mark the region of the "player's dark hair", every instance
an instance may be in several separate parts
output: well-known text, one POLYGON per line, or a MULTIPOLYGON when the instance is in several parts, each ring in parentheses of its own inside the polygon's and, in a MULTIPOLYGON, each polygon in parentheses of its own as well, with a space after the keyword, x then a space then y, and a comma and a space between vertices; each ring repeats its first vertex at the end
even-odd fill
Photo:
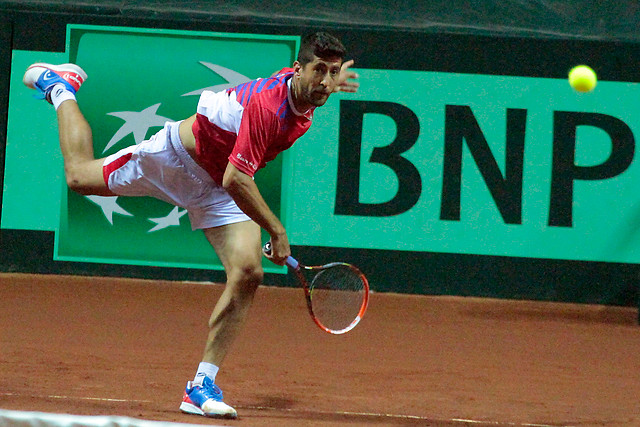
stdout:
POLYGON ((310 62, 314 59, 314 55, 322 59, 338 58, 343 59, 345 55, 346 51, 342 43, 335 37, 325 32, 318 32, 307 35, 303 39, 298 54, 297 60, 303 66, 310 62))

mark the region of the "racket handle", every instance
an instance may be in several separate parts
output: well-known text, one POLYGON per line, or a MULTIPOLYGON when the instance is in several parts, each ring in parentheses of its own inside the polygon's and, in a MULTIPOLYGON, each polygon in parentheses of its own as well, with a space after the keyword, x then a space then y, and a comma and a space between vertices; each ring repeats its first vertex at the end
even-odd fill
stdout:
MULTIPOLYGON (((286 265, 293 269, 298 269, 299 265, 298 261, 294 258, 292 256, 288 256, 286 260, 285 261, 286 265)), ((267 241, 264 245, 262 249, 263 251, 266 255, 270 255, 271 253, 271 241, 267 241)))
POLYGON ((288 256, 285 262, 286 264, 286 265, 295 270, 297 270, 299 266, 299 264, 297 260, 291 256, 288 256))

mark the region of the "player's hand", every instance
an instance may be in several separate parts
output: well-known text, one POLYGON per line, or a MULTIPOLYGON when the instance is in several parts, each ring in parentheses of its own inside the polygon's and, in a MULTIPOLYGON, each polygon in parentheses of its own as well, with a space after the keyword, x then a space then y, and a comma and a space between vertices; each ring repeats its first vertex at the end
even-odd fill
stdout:
POLYGON ((280 265, 284 265, 286 261, 287 257, 291 255, 290 245, 289 244, 287 234, 276 236, 271 236, 271 240, 267 243, 263 249, 264 255, 270 260, 276 264, 280 265))
POLYGON ((343 92, 356 93, 359 87, 359 83, 354 79, 360 78, 358 74, 349 68, 354 64, 354 60, 350 60, 342 63, 340 74, 338 79, 338 83, 335 87, 334 92, 343 92))

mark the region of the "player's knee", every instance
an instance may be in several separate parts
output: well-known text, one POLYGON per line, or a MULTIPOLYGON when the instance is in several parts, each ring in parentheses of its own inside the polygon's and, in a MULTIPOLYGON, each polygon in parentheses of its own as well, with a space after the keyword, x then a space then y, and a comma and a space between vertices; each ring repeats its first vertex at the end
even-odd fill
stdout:
POLYGON ((241 268, 239 272, 241 277, 241 281, 253 285, 258 286, 262 282, 264 274, 263 275, 263 270, 260 264, 252 264, 250 265, 246 265, 241 268))
POLYGON ((258 262, 246 262, 235 267, 229 273, 229 278, 237 284, 236 288, 240 294, 248 293, 252 294, 262 282, 264 274, 261 264, 258 262))

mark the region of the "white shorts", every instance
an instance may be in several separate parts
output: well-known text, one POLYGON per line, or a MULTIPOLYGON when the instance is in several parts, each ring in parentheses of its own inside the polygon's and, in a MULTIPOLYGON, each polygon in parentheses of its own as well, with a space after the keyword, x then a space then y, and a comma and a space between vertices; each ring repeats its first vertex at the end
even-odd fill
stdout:
POLYGON ((194 161, 182 145, 178 131, 180 122, 167 122, 164 128, 147 140, 137 145, 125 148, 105 158, 103 165, 103 172, 108 188, 115 194, 121 196, 150 196, 183 208, 187 210, 193 230, 220 226, 233 223, 251 220, 236 204, 230 195, 212 179, 210 175, 194 161))

